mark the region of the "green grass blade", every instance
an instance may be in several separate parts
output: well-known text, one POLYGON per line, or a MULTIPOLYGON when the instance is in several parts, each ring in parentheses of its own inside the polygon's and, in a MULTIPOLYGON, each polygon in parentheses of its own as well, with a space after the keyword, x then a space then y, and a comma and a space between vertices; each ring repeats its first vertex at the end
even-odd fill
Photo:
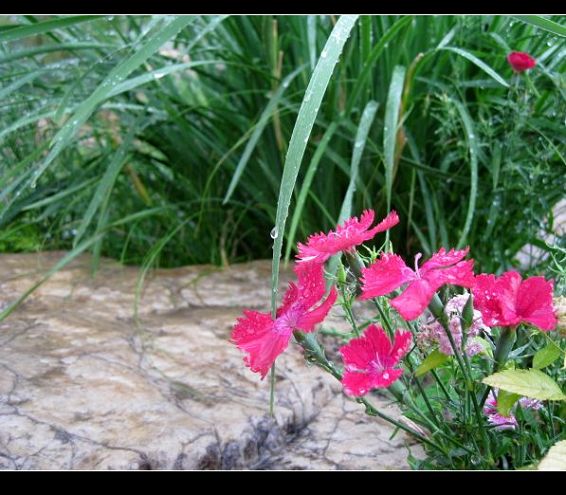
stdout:
POLYGON ((474 128, 473 122, 465 106, 461 102, 453 100, 457 109, 465 131, 470 155, 470 194, 467 212, 464 227, 457 244, 457 248, 462 248, 467 241, 467 237, 470 231, 475 211, 478 187, 478 153, 479 149, 476 135, 474 128))
POLYGON ((110 98, 122 93, 132 90, 147 83, 160 80, 164 77, 179 71, 192 68, 197 66, 214 65, 223 62, 220 60, 212 60, 208 61, 199 61, 168 65, 133 78, 131 78, 119 84, 109 93, 107 97, 110 98))
POLYGON ((301 185, 301 189, 294 210, 289 229, 284 260, 288 263, 291 253, 295 240, 296 233, 306 200, 308 194, 311 189, 311 186, 320 161, 325 152, 330 141, 339 126, 339 122, 332 122, 327 129, 316 149, 307 168, 304 178, 301 185))
POLYGON ((53 146, 48 155, 35 172, 31 180, 36 181, 53 161, 70 142, 79 129, 93 113, 98 105, 108 97, 113 89, 124 80, 132 72, 139 67, 165 43, 176 36, 186 26, 192 21, 192 17, 175 17, 166 20, 164 26, 151 36, 145 42, 132 56, 118 64, 107 76, 89 97, 81 103, 67 123, 55 135, 52 142, 53 146))
POLYGON ((126 160, 131 143, 134 137, 137 126, 132 125, 128 134, 117 150, 109 164, 90 202, 79 226, 74 241, 74 247, 79 243, 91 222, 96 212, 112 189, 120 171, 126 160))
POLYGON ((444 47, 438 49, 441 50, 450 51, 459 55, 465 58, 473 63, 485 72, 496 81, 500 84, 505 87, 509 87, 509 84, 495 71, 491 67, 471 53, 463 49, 454 47, 444 47))
POLYGON ((277 206, 274 236, 272 270, 272 289, 271 308, 273 317, 275 317, 280 260, 286 221, 292 194, 309 137, 312 129, 328 84, 345 44, 358 17, 357 15, 343 15, 339 19, 328 38, 306 90, 293 130, 286 157, 277 206))
POLYGON ((40 75, 46 71, 40 70, 26 75, 18 79, 11 84, 0 90, 0 102, 13 92, 18 89, 22 86, 35 79, 40 75))
POLYGON ((61 43, 43 46, 40 47, 16 51, 0 56, 0 64, 6 64, 21 59, 27 59, 34 56, 53 52, 74 51, 78 50, 103 49, 107 49, 113 47, 112 45, 102 43, 86 42, 74 42, 70 43, 61 43))
POLYGON ((539 15, 516 15, 515 18, 525 23, 532 25, 536 27, 547 31, 554 34, 562 37, 566 37, 566 27, 551 20, 545 18, 539 15))
POLYGON ((343 202, 337 223, 341 223, 352 215, 353 198, 356 187, 356 182, 358 181, 359 165, 366 143, 371 126, 375 118, 378 107, 377 101, 369 101, 366 105, 363 112, 357 132, 353 149, 350 171, 350 180, 343 202))
POLYGON ((385 49, 390 41, 404 28, 410 25, 412 21, 412 16, 405 16, 395 22, 385 33, 372 49, 366 60, 360 73, 356 78, 356 82, 348 101, 348 110, 352 109, 370 76, 375 69, 376 63, 379 57, 385 49))
POLYGON ((401 98, 404 86, 405 71, 405 67, 401 66, 396 66, 392 76, 387 99, 385 114, 383 140, 386 190, 387 211, 391 210, 391 201, 393 185, 393 174, 396 144, 401 98))
POLYGON ((20 26, 16 27, 5 32, 0 32, 0 42, 4 42, 11 41, 25 37, 47 33, 48 33, 54 30, 86 22, 90 22, 105 17, 98 15, 84 15, 78 16, 66 17, 42 22, 30 25, 20 26))
POLYGON ((271 98, 261 115, 252 135, 248 141, 234 172, 222 204, 226 204, 230 199, 252 154, 263 131, 270 120, 277 106, 285 91, 289 86, 291 82, 305 67, 301 66, 286 77, 282 82, 271 98))

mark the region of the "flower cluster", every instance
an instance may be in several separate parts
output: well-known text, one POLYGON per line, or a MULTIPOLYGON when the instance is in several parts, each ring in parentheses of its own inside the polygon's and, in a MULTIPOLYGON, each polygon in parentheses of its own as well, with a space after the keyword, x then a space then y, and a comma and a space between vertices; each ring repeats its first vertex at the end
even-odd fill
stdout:
POLYGON ((330 257, 342 251, 350 252, 358 245, 372 238, 378 233, 390 228, 400 222, 396 212, 392 211, 381 223, 370 229, 376 214, 371 210, 366 210, 359 218, 354 217, 349 219, 342 225, 327 234, 320 233, 309 238, 306 245, 299 243, 298 248, 299 252, 295 270, 298 280, 297 284, 291 283, 283 298, 283 305, 279 308, 275 320, 267 313, 247 310, 234 327, 231 340, 242 350, 247 353, 245 363, 251 370, 258 373, 264 378, 276 359, 287 347, 294 330, 312 333, 315 325, 323 320, 336 300, 337 294, 335 288, 331 288, 330 292, 324 301, 325 285, 323 264, 330 257))
MULTIPOLYGON (((421 326, 415 337, 419 347, 435 345, 443 354, 452 355, 458 348, 471 357, 483 349, 474 338, 482 334, 490 335, 490 326, 515 328, 522 323, 532 325, 546 332, 556 327, 557 319, 552 304, 553 283, 541 277, 532 277, 525 280, 516 272, 508 272, 498 277, 491 274, 474 275, 474 260, 466 258, 470 248, 447 250, 442 248, 419 266, 420 253, 415 256, 414 268, 409 267, 398 254, 384 252, 370 266, 362 268, 359 282, 362 300, 392 295, 388 302, 406 322, 414 321, 423 314, 440 288, 447 285, 467 288, 472 292, 475 309, 466 329, 463 325, 463 312, 470 293, 455 296, 444 307, 446 322, 431 321, 421 326)), ((298 283, 291 283, 274 318, 269 313, 247 310, 234 327, 231 340, 244 352, 246 365, 264 378, 276 359, 288 346, 294 331, 309 333, 326 317, 338 296, 334 286, 327 293, 324 273, 324 263, 332 256, 342 252, 354 255, 356 247, 399 223, 398 215, 393 211, 372 228, 375 212, 366 209, 361 216, 348 219, 334 231, 312 235, 305 244, 299 242, 295 272, 298 283)), ((376 388, 388 387, 402 376, 403 369, 397 366, 408 355, 414 337, 410 331, 399 329, 388 333, 378 325, 370 324, 362 335, 350 341, 339 350, 345 367, 341 380, 347 395, 361 397, 376 388)), ((503 426, 513 424, 511 419, 498 417, 496 413, 496 399, 494 395, 487 401, 485 411, 491 423, 503 426)))
MULTIPOLYGON (((482 333, 491 334, 491 328, 484 324, 480 311, 474 309, 472 321, 470 326, 466 331, 465 336, 462 324, 463 312, 465 306, 470 296, 469 293, 458 295, 455 296, 447 302, 444 310, 448 318, 450 331, 458 349, 464 345, 463 349, 466 353, 470 357, 483 351, 482 345, 473 337, 479 337, 482 333)), ((417 334, 417 342, 419 346, 424 349, 437 345, 440 352, 446 355, 453 355, 454 353, 448 337, 441 324, 433 319, 421 327, 421 331, 417 334)))

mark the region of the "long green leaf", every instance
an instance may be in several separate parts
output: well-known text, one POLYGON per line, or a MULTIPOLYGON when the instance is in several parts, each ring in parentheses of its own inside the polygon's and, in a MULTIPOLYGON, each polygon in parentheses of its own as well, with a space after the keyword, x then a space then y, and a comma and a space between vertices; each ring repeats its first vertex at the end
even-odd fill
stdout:
POLYGON ((393 72, 388 94, 385 115, 383 139, 386 190, 387 208, 388 212, 391 208, 391 200, 393 185, 393 174, 395 153, 401 98, 404 86, 405 71, 405 67, 401 66, 396 66, 393 72))
POLYGON ((459 249, 466 243, 468 234, 469 234, 475 211, 478 187, 478 153, 479 149, 477 139, 472 120, 466 108, 461 102, 454 100, 458 112, 463 124, 469 149, 470 157, 470 193, 467 212, 464 226, 457 245, 459 249))
POLYGON ((341 223, 352 215, 353 197, 358 179, 359 171, 359 165, 366 143, 370 129, 375 117, 378 107, 377 101, 370 100, 364 109, 356 135, 353 150, 350 171, 350 181, 346 192, 337 223, 341 223))
POLYGON ((104 16, 96 15, 84 15, 80 16, 73 16, 55 19, 34 24, 16 27, 7 31, 0 33, 0 42, 4 42, 11 41, 25 37, 46 33, 66 27, 82 23, 89 22, 102 18, 104 16))
POLYGON ((509 87, 509 85, 500 75, 484 62, 474 55, 467 51, 460 48, 452 47, 442 47, 437 50, 441 50, 450 51, 459 55, 465 58, 473 63, 485 72, 501 85, 505 87, 509 87))
POLYGON ((313 155, 309 164, 301 185, 301 189, 297 199, 290 225, 289 230, 285 255, 285 261, 288 262, 295 239, 297 228, 299 224, 308 193, 311 191, 311 186, 321 159, 324 154, 331 139, 334 135, 339 126, 339 122, 332 122, 326 130, 313 155))
POLYGON ((113 187, 120 171, 126 160, 132 139, 133 140, 137 126, 132 125, 128 134, 117 150, 107 168, 90 202, 78 228, 74 241, 74 248, 79 243, 91 222, 96 212, 113 187))
POLYGON ((132 72, 139 67, 166 42, 177 35, 180 31, 192 21, 191 17, 174 17, 171 19, 167 19, 164 26, 150 37, 133 55, 116 66, 86 100, 81 103, 67 123, 57 132, 52 141, 53 146, 48 155, 42 163, 36 170, 32 179, 32 183, 38 179, 53 161, 70 142, 81 126, 90 116, 101 102, 108 98, 114 88, 123 81, 132 72))
POLYGON ((247 143, 230 182, 229 186, 223 201, 223 205, 227 203, 231 197, 250 158, 265 127, 269 122, 281 98, 293 79, 305 68, 302 65, 286 77, 275 92, 266 106, 260 117, 250 138, 247 143))
POLYGON ((277 290, 279 279, 279 267, 286 221, 292 194, 309 137, 311 132, 324 95, 332 74, 352 29, 358 17, 357 15, 343 15, 339 19, 332 31, 321 54, 309 83, 298 114, 290 141, 286 157, 277 206, 276 220, 273 234, 274 238, 272 268, 272 289, 271 308, 273 317, 276 312, 277 290))
POLYGON ((566 27, 551 20, 545 18, 539 15, 517 15, 512 17, 514 17, 523 22, 529 24, 547 31, 554 34, 562 37, 566 37, 566 27))

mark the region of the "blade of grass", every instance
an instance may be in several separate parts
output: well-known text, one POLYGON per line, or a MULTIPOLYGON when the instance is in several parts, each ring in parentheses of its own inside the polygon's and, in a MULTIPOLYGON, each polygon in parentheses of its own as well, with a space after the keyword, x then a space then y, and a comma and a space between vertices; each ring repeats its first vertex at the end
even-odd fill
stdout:
POLYGON ((478 143, 472 120, 465 106, 459 101, 453 100, 463 125, 469 150, 470 160, 470 194, 467 212, 464 227, 457 244, 457 248, 462 248, 467 241, 467 237, 470 231, 475 211, 478 186, 478 152, 479 150, 478 143))
POLYGON ((501 85, 505 87, 509 87, 509 84, 495 71, 491 67, 474 55, 467 51, 463 49, 454 47, 443 47, 438 49, 439 50, 449 51, 457 54, 465 58, 473 63, 485 72, 501 85))
POLYGON ((131 143, 135 135, 137 129, 137 125, 132 125, 129 130, 128 134, 119 147, 112 158, 88 206, 79 226, 73 243, 74 247, 80 242, 98 209, 112 189, 120 171, 126 161, 131 143))
POLYGON ((301 66, 294 71, 285 78, 273 95, 262 113, 248 142, 237 165, 222 204, 226 204, 230 199, 251 156, 264 129, 271 119, 272 115, 285 91, 289 86, 292 80, 303 70, 305 66, 301 66))
POLYGON ((86 22, 90 22, 105 17, 98 15, 84 15, 80 16, 76 16, 60 18, 53 20, 46 21, 35 24, 15 27, 5 32, 0 33, 0 42, 12 41, 21 38, 50 32, 54 30, 86 22))
MULTIPOLYGON (((339 19, 332 31, 324 47, 308 85, 293 130, 286 157, 277 205, 276 221, 272 237, 274 237, 272 267, 272 279, 271 312, 274 319, 276 315, 280 260, 286 220, 292 195, 307 143, 322 101, 331 77, 345 44, 358 17, 357 15, 343 15, 339 19)), ((270 414, 274 416, 274 379, 271 379, 271 385, 270 414)), ((272 368, 272 378, 276 375, 273 367, 272 368)))
POLYGON ((356 188, 356 182, 358 181, 359 165, 366 143, 371 126, 374 120, 378 107, 378 102, 371 100, 366 105, 363 112, 357 132, 353 149, 350 171, 350 180, 342 205, 337 223, 341 223, 352 215, 353 198, 356 188))
POLYGON ((30 185, 34 183, 61 152, 71 141, 75 134, 95 110, 98 105, 108 97, 112 90, 132 72, 139 67, 165 43, 178 35, 178 33, 192 21, 191 16, 187 17, 175 17, 166 20, 164 26, 151 36, 147 40, 134 54, 114 67, 106 77, 88 98, 78 106, 73 115, 63 127, 57 132, 52 141, 52 147, 48 155, 36 170, 31 180, 30 185))
POLYGON ((272 289, 271 306, 272 316, 275 317, 276 311, 277 290, 279 279, 279 266, 286 221, 292 194, 306 146, 328 84, 346 41, 358 17, 357 15, 345 15, 340 17, 326 43, 306 90, 295 124, 287 152, 277 205, 277 209, 274 236, 271 285, 272 289))
POLYGON ((297 229, 307 196, 309 192, 320 161, 325 152, 330 141, 339 126, 339 122, 332 122, 325 132, 308 166, 294 210, 289 230, 285 254, 285 262, 289 261, 292 248, 294 244, 297 229))
POLYGON ((545 18, 539 15, 516 15, 512 16, 519 20, 523 22, 534 26, 547 31, 554 34, 562 37, 566 37, 566 27, 551 20, 545 18))
POLYGON ((393 185, 393 174, 397 136, 399 115, 401 102, 401 98, 404 86, 405 71, 405 67, 401 66, 396 66, 393 72, 388 94, 385 113, 383 140, 386 192, 387 211, 391 210, 391 200, 393 185))

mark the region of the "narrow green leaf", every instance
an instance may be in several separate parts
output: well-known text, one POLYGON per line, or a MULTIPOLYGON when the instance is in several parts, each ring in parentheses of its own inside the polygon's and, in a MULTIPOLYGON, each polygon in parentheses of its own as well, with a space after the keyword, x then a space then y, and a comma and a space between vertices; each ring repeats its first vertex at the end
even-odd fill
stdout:
POLYGON ((182 29, 192 21, 191 16, 170 18, 165 21, 164 26, 151 36, 146 41, 134 54, 114 67, 106 77, 90 96, 80 104, 72 116, 53 138, 52 147, 48 155, 36 170, 31 180, 31 184, 38 179, 52 162, 71 141, 75 134, 91 115, 99 104, 109 97, 114 88, 123 81, 132 72, 139 67, 165 43, 176 36, 182 29))
POLYGON ((350 180, 343 202, 337 223, 341 223, 352 215, 353 196, 356 189, 356 182, 358 181, 359 165, 366 143, 369 132, 378 108, 378 103, 374 101, 369 101, 364 109, 356 135, 352 155, 350 170, 350 180))
POLYGON ((109 194, 114 185, 120 171, 126 160, 131 141, 133 140, 137 126, 132 125, 128 134, 115 153, 106 170, 93 196, 77 230, 73 245, 75 248, 81 240, 92 220, 96 212, 105 199, 109 194))
POLYGON ((286 221, 292 194, 308 140, 318 113, 326 89, 344 46, 357 19, 358 15, 343 15, 339 19, 332 31, 321 54, 306 90, 291 137, 286 157, 277 206, 276 220, 273 235, 274 239, 272 269, 272 293, 271 306, 273 317, 276 312, 277 290, 279 279, 279 267, 286 221))
POLYGON ((470 193, 466 217, 463 229, 457 244, 458 248, 462 248, 467 241, 467 237, 470 231, 475 211, 478 187, 478 156, 479 148, 477 139, 472 120, 465 106, 457 100, 453 100, 462 121, 466 135, 470 157, 470 193))
POLYGON ((230 182, 229 186, 223 201, 223 205, 227 203, 231 197, 250 158, 264 129, 269 122, 277 106, 285 91, 289 86, 291 82, 304 68, 302 65, 286 77, 282 82, 271 98, 261 115, 250 138, 247 143, 230 182))
POLYGON ((535 353, 533 360, 533 368, 539 369, 543 369, 551 364, 560 357, 562 353, 559 347, 558 347, 553 343, 549 343, 549 344, 535 353))
POLYGON ((387 211, 391 210, 391 200, 393 184, 393 173, 396 142, 399 119, 399 114, 402 94, 404 86, 405 71, 405 67, 401 66, 396 66, 393 72, 389 89, 385 113, 383 150, 384 150, 385 177, 386 187, 387 211))
POLYGON ((499 389, 518 394, 531 398, 541 400, 566 400, 565 396, 556 382, 549 376, 537 369, 529 369, 525 370, 507 370, 490 375, 483 380, 483 383, 499 389))
POLYGON ((11 84, 1 89, 0 90, 0 100, 4 99, 13 92, 22 86, 33 80, 46 71, 44 70, 38 70, 16 80, 11 84))
POLYGON ((86 22, 91 22, 101 18, 104 16, 96 15, 84 15, 80 16, 70 16, 65 17, 24 26, 19 26, 4 32, 0 33, 0 42, 4 42, 11 41, 25 37, 49 32, 66 27, 86 22))
POLYGON ((425 374, 431 370, 436 368, 444 363, 449 360, 449 356, 442 353, 438 350, 434 350, 427 356, 423 362, 419 365, 415 371, 415 376, 419 377, 425 374))
POLYGON ((547 31, 554 34, 562 37, 566 37, 566 27, 551 20, 545 18, 539 15, 516 15, 515 18, 523 22, 534 26, 547 31))
POLYGON ((473 63, 485 72, 504 87, 509 87, 509 85, 500 75, 484 62, 469 52, 460 48, 452 47, 443 47, 438 50, 443 50, 450 51, 459 55, 465 58, 473 63))
POLYGON ((391 40, 406 27, 410 25, 413 19, 413 16, 403 16, 394 23, 385 33, 372 49, 364 63, 363 67, 359 75, 357 75, 354 87, 348 101, 347 113, 349 113, 355 105, 362 90, 370 78, 371 74, 375 69, 376 63, 379 58, 391 40))
POLYGON ((296 232, 299 224, 308 193, 309 193, 320 161, 325 152, 330 141, 340 124, 336 121, 331 123, 326 130, 315 151, 308 166, 305 174, 294 210, 289 229, 287 244, 285 254, 285 260, 288 261, 295 241, 296 232))

